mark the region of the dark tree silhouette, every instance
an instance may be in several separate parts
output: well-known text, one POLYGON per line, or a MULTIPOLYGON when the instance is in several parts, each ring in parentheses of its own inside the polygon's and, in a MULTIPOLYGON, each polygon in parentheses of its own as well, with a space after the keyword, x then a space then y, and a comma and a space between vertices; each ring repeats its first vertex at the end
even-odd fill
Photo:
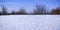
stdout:
POLYGON ((7 10, 5 6, 3 6, 2 9, 2 15, 7 15, 7 10))
POLYGON ((53 8, 51 12, 47 11, 46 7, 43 5, 36 5, 36 6, 33 12, 27 13, 25 9, 23 8, 22 7, 19 11, 15 12, 17 11, 13 11, 10 13, 8 13, 6 7, 4 6, 2 6, 2 12, 0 12, 0 15, 34 15, 45 14, 60 14, 60 7, 58 7, 54 9, 53 8))
POLYGON ((51 14, 60 14, 60 7, 59 7, 55 9, 52 9, 51 14))
POLYGON ((46 14, 47 10, 46 12, 46 7, 43 5, 36 5, 36 7, 34 11, 33 10, 33 14, 46 14))
POLYGON ((16 13, 17 12, 13 11, 12 10, 11 15, 15 15, 16 13))
POLYGON ((2 13, 0 11, 0 15, 2 15, 2 13))
POLYGON ((27 13, 24 8, 22 8, 16 13, 19 14, 27 14, 27 13))

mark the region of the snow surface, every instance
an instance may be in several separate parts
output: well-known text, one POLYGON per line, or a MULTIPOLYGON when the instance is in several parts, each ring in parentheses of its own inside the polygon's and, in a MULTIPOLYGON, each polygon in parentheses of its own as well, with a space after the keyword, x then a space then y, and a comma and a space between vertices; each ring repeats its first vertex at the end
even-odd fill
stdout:
POLYGON ((8 15, 6 16, 0 16, 0 30, 60 30, 60 15, 8 15))

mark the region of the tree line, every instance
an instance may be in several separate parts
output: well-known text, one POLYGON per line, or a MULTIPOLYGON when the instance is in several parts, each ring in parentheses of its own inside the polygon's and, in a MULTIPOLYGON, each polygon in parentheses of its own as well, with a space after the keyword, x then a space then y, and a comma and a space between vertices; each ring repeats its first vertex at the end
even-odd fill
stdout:
POLYGON ((0 15, 47 15, 45 14, 51 15, 49 14, 53 15, 57 14, 55 15, 60 14, 60 7, 54 8, 52 8, 50 12, 49 12, 45 6, 43 5, 36 5, 35 9, 31 12, 33 13, 27 13, 25 9, 21 8, 20 10, 16 12, 17 11, 13 11, 10 13, 9 14, 7 10, 4 5, 3 7, 2 5, 2 13, 0 10, 0 15))

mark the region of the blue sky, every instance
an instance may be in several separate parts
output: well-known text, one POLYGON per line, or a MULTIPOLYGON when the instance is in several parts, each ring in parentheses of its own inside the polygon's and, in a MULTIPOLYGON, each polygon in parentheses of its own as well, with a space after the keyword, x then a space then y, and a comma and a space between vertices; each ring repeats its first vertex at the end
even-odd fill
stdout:
POLYGON ((0 0, 0 10, 3 4, 6 8, 7 8, 9 12, 14 10, 17 11, 21 8, 25 8, 28 12, 32 10, 33 10, 33 9, 37 4, 41 4, 46 6, 47 7, 51 9, 52 8, 54 8, 60 6, 60 0, 0 0))

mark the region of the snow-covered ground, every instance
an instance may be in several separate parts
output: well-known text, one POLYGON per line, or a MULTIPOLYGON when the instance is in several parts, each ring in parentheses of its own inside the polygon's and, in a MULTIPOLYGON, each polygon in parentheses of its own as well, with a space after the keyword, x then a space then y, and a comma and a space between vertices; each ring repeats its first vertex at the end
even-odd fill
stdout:
POLYGON ((60 30, 60 15, 8 15, 6 16, 0 16, 0 30, 60 30))

